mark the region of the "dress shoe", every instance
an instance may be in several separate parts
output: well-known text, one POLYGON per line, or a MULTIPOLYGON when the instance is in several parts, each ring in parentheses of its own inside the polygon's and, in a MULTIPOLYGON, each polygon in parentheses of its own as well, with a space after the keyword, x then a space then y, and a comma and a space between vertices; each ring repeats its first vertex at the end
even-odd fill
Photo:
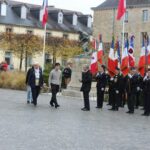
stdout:
POLYGON ((27 104, 30 104, 30 101, 27 101, 27 104))
POLYGON ((53 107, 54 107, 53 101, 52 103, 50 100, 50 106, 53 107))
POLYGON ((97 109, 102 109, 102 107, 96 106, 97 109))
POLYGON ((116 110, 113 108, 107 110, 114 111, 116 110))
POLYGON ((126 112, 126 113, 130 114, 134 114, 134 112, 130 111, 126 112))
POLYGON ((57 104, 56 106, 55 104, 55 108, 57 108, 61 106, 57 104))
POLYGON ((146 113, 142 114, 142 116, 149 116, 150 114, 146 113))
POLYGON ((80 110, 84 111, 90 111, 90 109, 84 108, 80 110))

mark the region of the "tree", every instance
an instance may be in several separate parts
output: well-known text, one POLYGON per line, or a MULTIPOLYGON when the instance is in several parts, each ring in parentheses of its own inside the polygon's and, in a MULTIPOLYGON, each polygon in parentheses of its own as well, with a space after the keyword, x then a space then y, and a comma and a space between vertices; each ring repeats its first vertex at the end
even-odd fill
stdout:
POLYGON ((56 62, 56 58, 59 57, 63 58, 64 59, 70 58, 76 55, 78 55, 82 53, 83 52, 82 49, 81 45, 79 41, 71 40, 58 37, 47 37, 46 42, 46 51, 51 54, 52 54, 53 58, 53 64, 57 63, 56 62))
POLYGON ((27 70, 27 62, 28 56, 33 56, 41 51, 42 47, 42 39, 39 37, 35 35, 27 33, 28 34, 16 34, 11 32, 7 32, 5 33, 1 33, 0 36, 1 41, 0 42, 1 46, 4 50, 8 50, 12 52, 16 56, 20 59, 20 66, 19 68, 21 72, 22 68, 22 63, 25 58, 25 70, 27 70))

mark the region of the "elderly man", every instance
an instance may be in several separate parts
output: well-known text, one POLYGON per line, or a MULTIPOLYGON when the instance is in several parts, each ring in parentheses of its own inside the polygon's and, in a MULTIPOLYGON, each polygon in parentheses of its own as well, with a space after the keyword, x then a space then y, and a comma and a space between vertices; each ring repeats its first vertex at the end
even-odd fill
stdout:
POLYGON ((38 62, 34 62, 36 63, 33 63, 33 67, 30 72, 28 79, 29 84, 31 88, 32 93, 33 103, 36 107, 37 104, 37 99, 40 93, 40 90, 43 85, 43 78, 42 69, 40 67, 38 62))
POLYGON ((90 111, 90 106, 89 97, 89 93, 91 89, 92 79, 92 75, 89 69, 89 66, 88 65, 84 65, 82 75, 82 79, 79 81, 82 82, 81 92, 82 91, 83 92, 84 102, 84 108, 83 108, 80 110, 86 111, 90 111))

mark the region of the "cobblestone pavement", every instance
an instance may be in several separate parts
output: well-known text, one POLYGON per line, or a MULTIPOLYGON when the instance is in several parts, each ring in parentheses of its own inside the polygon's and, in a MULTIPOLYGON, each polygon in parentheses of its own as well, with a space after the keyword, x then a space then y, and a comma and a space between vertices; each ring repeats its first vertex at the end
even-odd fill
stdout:
POLYGON ((107 110, 109 106, 105 106, 103 110, 95 110, 95 102, 91 102, 91 112, 83 112, 79 109, 82 107, 82 101, 80 100, 62 97, 59 97, 58 100, 61 106, 59 109, 50 108, 48 104, 50 97, 49 95, 40 95, 37 108, 31 105, 26 104, 26 93, 24 92, 8 90, 2 90, 1 88, 0 93, 0 150, 150 150, 150 118, 141 116, 142 110, 136 110, 134 115, 130 115, 126 114, 127 108, 122 109, 118 112, 111 112, 107 110))

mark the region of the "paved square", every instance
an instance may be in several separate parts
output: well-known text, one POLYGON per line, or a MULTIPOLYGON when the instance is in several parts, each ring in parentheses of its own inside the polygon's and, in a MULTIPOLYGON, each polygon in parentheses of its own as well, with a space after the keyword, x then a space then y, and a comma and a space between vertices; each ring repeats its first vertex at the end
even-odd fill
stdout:
POLYGON ((83 112, 79 109, 84 105, 82 101, 75 99, 67 98, 63 97, 59 97, 58 100, 61 106, 59 109, 50 108, 49 105, 50 95, 40 95, 37 108, 31 105, 26 104, 26 93, 24 92, 8 90, 2 90, 1 88, 0 93, 0 150, 150 150, 150 118, 145 117, 141 116, 142 110, 136 110, 134 115, 130 115, 126 114, 127 108, 122 109, 118 112, 111 112, 107 110, 108 108, 106 105, 102 111, 95 109, 96 102, 91 102, 91 112, 83 112))

